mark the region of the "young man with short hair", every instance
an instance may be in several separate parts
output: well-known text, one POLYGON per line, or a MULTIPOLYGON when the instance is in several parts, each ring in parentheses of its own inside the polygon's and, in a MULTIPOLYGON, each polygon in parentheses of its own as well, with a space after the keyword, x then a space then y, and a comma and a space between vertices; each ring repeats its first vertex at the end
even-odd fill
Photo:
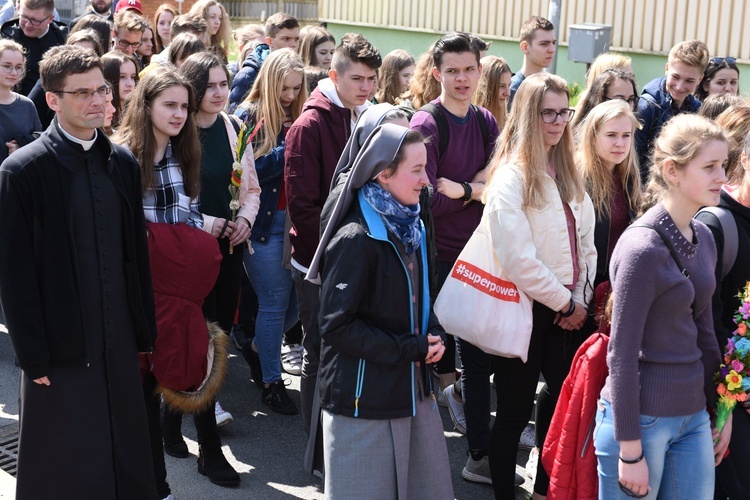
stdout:
POLYGON ((102 130, 111 89, 102 75, 102 63, 92 50, 67 44, 49 49, 39 66, 48 104, 57 116, 40 138, 15 152, 0 165, 0 301, 21 372, 20 390, 20 429, 16 499, 57 498, 157 498, 138 354, 153 351, 156 326, 139 166, 129 150, 110 142, 102 130))
POLYGON ((19 17, 4 23, 0 29, 0 36, 16 41, 21 44, 26 51, 26 74, 17 87, 20 94, 27 96, 34 87, 39 78, 39 64, 45 52, 52 47, 65 44, 69 29, 64 25, 53 21, 55 4, 54 0, 20 0, 19 17))
POLYGON ((366 98, 377 84, 376 72, 382 62, 380 52, 360 35, 346 34, 334 54, 329 78, 321 80, 305 104, 301 115, 287 132, 286 139, 284 174, 288 215, 291 220, 292 270, 298 302, 299 316, 303 326, 303 341, 304 353, 301 386, 301 409, 306 430, 310 430, 315 385, 320 358, 320 343, 318 322, 319 286, 304 280, 319 241, 322 208, 328 196, 334 171, 354 125, 362 112, 370 105, 366 98))
POLYGON ((508 100, 508 108, 510 109, 516 91, 525 78, 533 74, 541 72, 550 65, 557 49, 557 41, 552 23, 543 17, 533 16, 525 22, 522 26, 519 38, 521 51, 525 54, 522 68, 511 78, 510 93, 508 100))
POLYGON ((244 99, 250 90, 264 61, 272 51, 282 48, 290 48, 296 51, 300 36, 300 26, 298 20, 287 13, 279 12, 269 17, 265 24, 265 43, 260 43, 251 51, 247 55, 232 83, 229 99, 229 113, 233 112, 244 99))
MULTIPOLYGON (((481 220, 483 208, 481 197, 483 189, 484 169, 491 156, 499 132, 496 120, 485 108, 471 106, 481 73, 479 48, 466 33, 454 32, 444 36, 436 42, 433 48, 433 77, 441 83, 441 96, 414 114, 410 126, 428 138, 426 171, 433 188, 431 207, 435 230, 437 285, 436 295, 448 276, 458 256, 481 220), (441 133, 450 134, 444 151, 440 151, 441 133), (445 123, 443 132, 437 120, 445 123), (435 107, 427 111, 427 106, 435 107)), ((456 425, 465 427, 471 453, 462 474, 465 479, 480 482, 490 482, 487 452, 489 443, 490 391, 489 377, 492 373, 491 358, 475 346, 463 341, 459 341, 463 369, 462 381, 457 382, 455 376, 455 342, 452 336, 446 344, 446 353, 437 365, 440 385, 456 425)))
POLYGON ((140 46, 143 33, 148 29, 149 25, 145 18, 130 9, 116 13, 115 18, 114 30, 115 35, 113 40, 114 50, 117 50, 131 57, 140 46))
POLYGON ((642 182, 646 185, 652 160, 651 156, 653 143, 665 123, 674 116, 681 113, 695 113, 701 108, 701 102, 692 94, 702 78, 709 61, 709 51, 705 43, 697 40, 679 42, 670 50, 665 68, 665 76, 653 80, 645 85, 638 103, 638 116, 643 127, 635 133, 636 150, 639 156, 642 182))

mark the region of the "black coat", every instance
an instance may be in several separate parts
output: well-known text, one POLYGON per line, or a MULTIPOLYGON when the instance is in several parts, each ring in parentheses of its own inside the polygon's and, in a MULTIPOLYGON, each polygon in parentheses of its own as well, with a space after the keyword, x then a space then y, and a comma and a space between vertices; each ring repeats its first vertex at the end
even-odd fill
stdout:
MULTIPOLYGON (((32 380, 48 374, 51 365, 87 366, 93 361, 87 349, 84 315, 81 298, 81 284, 72 229, 70 189, 74 166, 85 161, 85 153, 62 138, 55 121, 39 139, 20 149, 0 165, 0 298, 10 336, 21 368, 32 380)), ((135 332, 136 346, 139 352, 152 351, 156 334, 154 307, 144 215, 142 206, 140 172, 137 162, 129 150, 110 142, 100 130, 97 141, 102 141, 109 152, 107 172, 120 195, 122 204, 123 266, 130 312, 135 332)))
POLYGON ((319 373, 319 388, 322 408, 334 414, 371 419, 403 418, 414 415, 414 380, 416 369, 422 370, 423 394, 430 395, 433 391, 424 361, 428 348, 426 333, 441 336, 445 341, 445 335, 430 307, 429 289, 424 279, 427 272, 423 241, 418 251, 422 280, 411 292, 405 264, 394 243, 389 240, 384 226, 378 215, 357 203, 345 219, 326 249, 322 283, 320 317, 321 347, 321 363, 319 373), (411 318, 412 294, 420 304, 421 318, 411 318), (357 398, 358 379, 362 380, 361 392, 357 398), (414 329, 418 324, 420 335, 414 335, 414 329))

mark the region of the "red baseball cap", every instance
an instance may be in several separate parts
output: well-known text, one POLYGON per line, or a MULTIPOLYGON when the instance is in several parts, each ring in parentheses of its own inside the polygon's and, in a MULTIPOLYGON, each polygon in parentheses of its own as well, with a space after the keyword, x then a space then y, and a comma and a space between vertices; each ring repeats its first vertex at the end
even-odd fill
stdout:
POLYGON ((142 6, 140 0, 119 0, 117 4, 115 9, 115 13, 120 12, 118 11, 130 9, 137 11, 140 14, 142 14, 142 6))

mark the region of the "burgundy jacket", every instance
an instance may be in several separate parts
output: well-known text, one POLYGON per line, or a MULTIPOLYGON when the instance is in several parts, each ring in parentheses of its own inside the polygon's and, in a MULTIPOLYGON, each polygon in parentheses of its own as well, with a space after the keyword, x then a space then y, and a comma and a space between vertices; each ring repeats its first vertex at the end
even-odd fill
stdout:
POLYGON ((180 391, 193 391, 198 389, 207 374, 207 356, 209 340, 208 330, 202 310, 203 301, 215 284, 219 271, 221 256, 216 238, 201 230, 182 224, 148 223, 149 254, 153 279, 158 334, 153 360, 153 373, 159 383, 165 387, 180 391))
POLYGON ((303 266, 309 267, 319 241, 321 210, 328 196, 333 174, 351 132, 351 115, 349 109, 337 106, 316 87, 305 104, 302 113, 287 132, 286 138, 284 174, 288 213, 292 224, 290 235, 292 247, 292 258, 303 266))

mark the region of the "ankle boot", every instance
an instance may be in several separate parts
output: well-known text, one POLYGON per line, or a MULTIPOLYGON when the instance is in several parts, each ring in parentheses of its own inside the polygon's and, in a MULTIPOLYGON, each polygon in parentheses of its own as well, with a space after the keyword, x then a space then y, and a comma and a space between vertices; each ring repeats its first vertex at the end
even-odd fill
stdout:
POLYGON ((190 456, 188 449, 181 432, 182 414, 165 408, 161 429, 165 453, 176 458, 186 458, 190 456))
POLYGON ((204 448, 201 444, 199 448, 198 467, 198 472, 203 475, 207 476, 212 483, 222 486, 228 487, 240 485, 240 476, 228 462, 224 456, 220 446, 212 446, 204 448))

